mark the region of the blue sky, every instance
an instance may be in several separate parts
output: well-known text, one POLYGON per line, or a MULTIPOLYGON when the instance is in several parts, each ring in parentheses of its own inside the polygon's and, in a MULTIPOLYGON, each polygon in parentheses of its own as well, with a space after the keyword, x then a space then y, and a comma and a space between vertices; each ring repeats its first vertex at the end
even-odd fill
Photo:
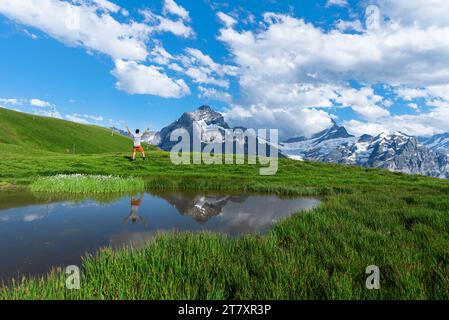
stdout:
POLYGON ((79 122, 122 127, 127 123, 132 127, 159 129, 176 119, 182 112, 191 111, 206 103, 223 113, 230 124, 258 128, 279 128, 283 137, 314 133, 330 125, 332 118, 355 134, 400 131, 415 135, 429 135, 449 131, 449 42, 444 36, 449 30, 447 1, 418 0, 413 2, 402 0, 347 1, 343 0, 301 1, 251 0, 215 1, 157 0, 145 1, 115 0, 3 0, 0 4, 0 106, 79 122))

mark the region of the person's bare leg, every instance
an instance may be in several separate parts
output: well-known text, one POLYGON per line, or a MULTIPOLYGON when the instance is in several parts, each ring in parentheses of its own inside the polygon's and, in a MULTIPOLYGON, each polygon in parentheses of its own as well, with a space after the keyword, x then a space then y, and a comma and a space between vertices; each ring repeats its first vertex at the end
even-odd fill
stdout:
POLYGON ((143 159, 146 159, 145 152, 143 151, 141 152, 143 159))
POLYGON ((135 160, 135 156, 136 152, 133 152, 132 156, 132 160, 135 160))

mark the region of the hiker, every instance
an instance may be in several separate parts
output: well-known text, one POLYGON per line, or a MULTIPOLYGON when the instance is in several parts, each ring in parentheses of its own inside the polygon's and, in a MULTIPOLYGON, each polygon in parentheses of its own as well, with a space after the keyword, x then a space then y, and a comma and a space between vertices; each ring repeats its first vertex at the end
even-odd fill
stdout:
POLYGON ((141 144, 142 137, 148 134, 148 128, 144 133, 140 134, 140 129, 136 129, 134 134, 131 132, 128 126, 126 126, 126 128, 128 132, 133 138, 133 144, 134 142, 132 157, 131 161, 135 161, 136 160, 135 155, 138 150, 142 155, 144 161, 145 159, 146 161, 145 153, 143 148, 141 144))
POLYGON ((138 210, 140 205, 141 205, 143 198, 143 194, 141 194, 139 199, 135 199, 134 196, 131 196, 131 211, 129 215, 124 220, 125 225, 130 219, 133 224, 137 222, 138 219, 142 222, 145 228, 147 227, 147 224, 144 218, 138 215, 138 210))

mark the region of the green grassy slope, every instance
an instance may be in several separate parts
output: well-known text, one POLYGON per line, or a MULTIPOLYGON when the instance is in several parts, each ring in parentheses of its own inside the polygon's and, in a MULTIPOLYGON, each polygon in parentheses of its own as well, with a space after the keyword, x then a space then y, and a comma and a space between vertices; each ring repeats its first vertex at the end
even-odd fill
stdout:
POLYGON ((111 135, 111 131, 105 128, 96 126, 79 124, 63 120, 45 117, 36 116, 0 108, 0 153, 4 154, 14 154, 20 151, 20 149, 28 149, 31 154, 60 153, 68 154, 72 153, 81 154, 94 154, 108 152, 127 151, 130 149, 131 143, 129 139, 118 134, 111 135))
MULTIPOLYGON (((81 290, 65 290, 66 275, 60 269, 41 279, 30 278, 8 287, 0 285, 0 299, 202 299, 206 298, 245 299, 449 299, 449 181, 372 169, 322 163, 314 163, 280 159, 278 173, 274 176, 260 176, 256 165, 173 165, 167 152, 152 150, 147 153, 148 161, 131 162, 126 158, 129 141, 125 141, 125 152, 74 155, 41 151, 31 156, 20 154, 17 158, 7 154, 22 151, 9 140, 8 149, 0 137, 0 183, 29 184, 39 177, 75 173, 141 177, 149 188, 213 189, 266 192, 284 195, 317 195, 324 201, 319 207, 307 213, 296 214, 278 223, 265 235, 250 235, 233 239, 211 234, 169 234, 159 236, 139 250, 100 250, 97 255, 83 260, 81 290), (373 264, 380 267, 381 290, 367 290, 365 268, 373 264)), ((6 135, 1 123, 11 124, 0 116, 0 136, 6 135)), ((11 195, 0 193, 0 202, 10 199, 11 195)), ((53 139, 50 131, 48 139, 53 139)))

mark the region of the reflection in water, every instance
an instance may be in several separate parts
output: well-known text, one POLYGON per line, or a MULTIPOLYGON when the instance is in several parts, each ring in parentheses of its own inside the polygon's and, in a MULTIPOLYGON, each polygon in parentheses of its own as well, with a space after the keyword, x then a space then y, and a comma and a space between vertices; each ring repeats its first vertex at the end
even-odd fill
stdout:
POLYGON ((105 199, 97 198, 93 199, 79 198, 72 200, 66 197, 50 198, 41 195, 37 196, 26 192, 15 192, 15 195, 0 193, 0 201, 7 199, 8 203, 0 207, 0 279, 7 279, 20 274, 39 274, 47 272, 51 266, 60 266, 80 263, 80 257, 87 252, 94 253, 98 248, 106 246, 118 247, 130 245, 139 246, 152 239, 158 232, 189 231, 210 231, 235 236, 246 233, 265 232, 276 220, 284 218, 296 212, 310 209, 318 205, 319 200, 310 198, 284 199, 270 195, 199 194, 182 192, 157 192, 142 194, 135 196, 116 196, 105 199))
POLYGON ((228 202, 229 200, 233 199, 237 202, 241 199, 246 197, 240 196, 241 197, 233 196, 187 196, 184 194, 174 194, 170 194, 162 195, 160 196, 170 203, 178 210, 180 214, 190 216, 198 222, 203 223, 207 222, 211 217, 218 216, 222 212, 223 208, 228 202))
POLYGON ((231 235, 235 235, 260 231, 265 231, 277 220, 288 216, 296 212, 310 209, 316 206, 319 202, 318 200, 309 198, 289 199, 281 200, 277 196, 265 195, 213 196, 188 196, 184 194, 159 195, 173 205, 182 215, 191 217, 196 221, 201 224, 208 222, 207 229, 213 228, 214 231, 231 235), (216 220, 208 221, 215 216, 216 220))
POLYGON ((131 211, 129 215, 124 219, 124 224, 128 223, 128 221, 130 221, 134 224, 135 223, 139 220, 141 221, 145 228, 147 228, 147 224, 144 218, 138 215, 138 211, 139 207, 142 203, 143 198, 143 194, 141 194, 139 199, 135 199, 134 196, 131 196, 131 211))

